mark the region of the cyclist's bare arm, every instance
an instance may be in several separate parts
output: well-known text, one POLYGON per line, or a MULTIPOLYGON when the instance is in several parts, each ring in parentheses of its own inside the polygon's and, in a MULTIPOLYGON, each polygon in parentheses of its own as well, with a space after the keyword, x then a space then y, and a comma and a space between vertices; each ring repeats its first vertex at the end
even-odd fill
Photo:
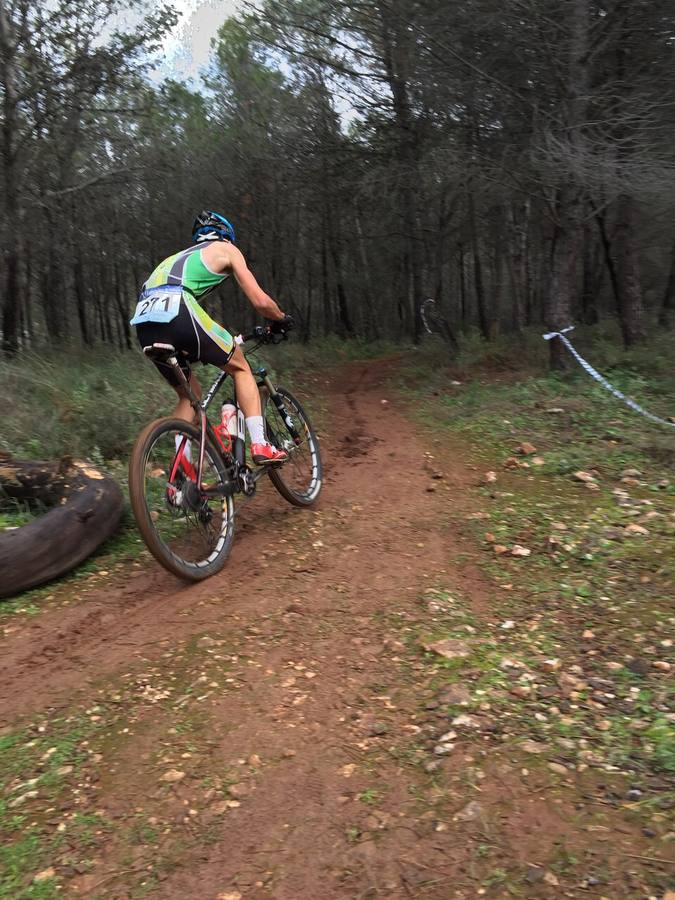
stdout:
POLYGON ((222 242, 216 242, 203 250, 203 261, 213 272, 232 272, 247 298, 258 312, 265 317, 274 320, 280 320, 284 318, 284 314, 276 303, 259 285, 253 274, 248 267, 245 258, 239 249, 230 243, 222 242))

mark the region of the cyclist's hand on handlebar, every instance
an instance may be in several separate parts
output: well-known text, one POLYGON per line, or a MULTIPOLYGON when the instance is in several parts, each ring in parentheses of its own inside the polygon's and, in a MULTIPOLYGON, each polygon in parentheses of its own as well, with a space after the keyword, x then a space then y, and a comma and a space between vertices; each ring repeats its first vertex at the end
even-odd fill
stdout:
POLYGON ((295 324, 293 317, 289 315, 285 315, 282 320, 268 321, 265 326, 257 325, 250 334, 240 335, 237 340, 241 343, 253 340, 256 340, 262 343, 278 344, 286 338, 288 332, 295 324))
POLYGON ((283 319, 271 321, 270 326, 269 325, 271 333, 284 335, 287 332, 292 329, 295 323, 294 318, 290 315, 285 315, 283 319))

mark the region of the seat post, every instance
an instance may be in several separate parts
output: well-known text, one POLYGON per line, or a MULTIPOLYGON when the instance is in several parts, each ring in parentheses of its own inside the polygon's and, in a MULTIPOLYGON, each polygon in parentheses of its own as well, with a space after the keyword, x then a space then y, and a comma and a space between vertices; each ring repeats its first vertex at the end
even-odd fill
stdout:
POLYGON ((185 392, 187 397, 194 408, 195 412, 199 412, 200 406, 200 402, 191 389, 183 371, 180 366, 178 360, 175 347, 173 345, 156 342, 151 345, 143 347, 143 353, 149 358, 157 362, 168 365, 173 369, 180 386, 185 392))
POLYGON ((194 394, 185 375, 178 362, 177 357, 173 356, 167 360, 168 364, 172 366, 179 381, 181 386, 185 392, 191 404, 197 413, 202 408, 199 400, 194 394))

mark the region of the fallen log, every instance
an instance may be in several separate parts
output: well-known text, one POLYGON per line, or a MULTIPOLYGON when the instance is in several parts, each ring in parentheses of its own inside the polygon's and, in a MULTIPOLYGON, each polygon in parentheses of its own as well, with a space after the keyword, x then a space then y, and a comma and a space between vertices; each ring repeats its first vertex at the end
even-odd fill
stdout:
POLYGON ((0 532, 0 598, 11 596, 65 574, 85 559, 118 528, 123 506, 122 492, 115 481, 86 462, 66 458, 55 462, 16 460, 3 454, 0 458, 0 494, 18 500, 51 508, 22 527, 0 532))

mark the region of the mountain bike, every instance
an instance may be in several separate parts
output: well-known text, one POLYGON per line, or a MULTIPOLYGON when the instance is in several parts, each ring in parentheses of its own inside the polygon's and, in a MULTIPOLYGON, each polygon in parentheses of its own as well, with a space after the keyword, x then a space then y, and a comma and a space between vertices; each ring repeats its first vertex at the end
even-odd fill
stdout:
MULTIPOLYGON (((270 466, 252 467, 246 462, 245 421, 233 387, 231 426, 212 425, 207 417, 207 410, 229 377, 228 373, 220 372, 201 402, 193 393, 178 361, 176 349, 172 345, 157 343, 143 349, 146 357, 171 366, 191 403, 199 426, 174 418, 160 418, 145 426, 134 444, 129 465, 129 490, 132 509, 143 540, 154 557, 170 572, 188 581, 200 581, 220 571, 224 566, 232 546, 235 526, 235 494, 254 497, 259 479, 267 475, 280 494, 293 505, 306 508, 316 501, 322 486, 322 465, 318 439, 306 412, 290 391, 274 385, 265 367, 253 370, 260 393, 267 439, 288 454, 288 459, 270 466)), ((269 327, 259 326, 250 334, 235 337, 236 344, 257 341, 246 353, 253 353, 263 344, 276 344, 286 336, 273 332, 269 327)))

